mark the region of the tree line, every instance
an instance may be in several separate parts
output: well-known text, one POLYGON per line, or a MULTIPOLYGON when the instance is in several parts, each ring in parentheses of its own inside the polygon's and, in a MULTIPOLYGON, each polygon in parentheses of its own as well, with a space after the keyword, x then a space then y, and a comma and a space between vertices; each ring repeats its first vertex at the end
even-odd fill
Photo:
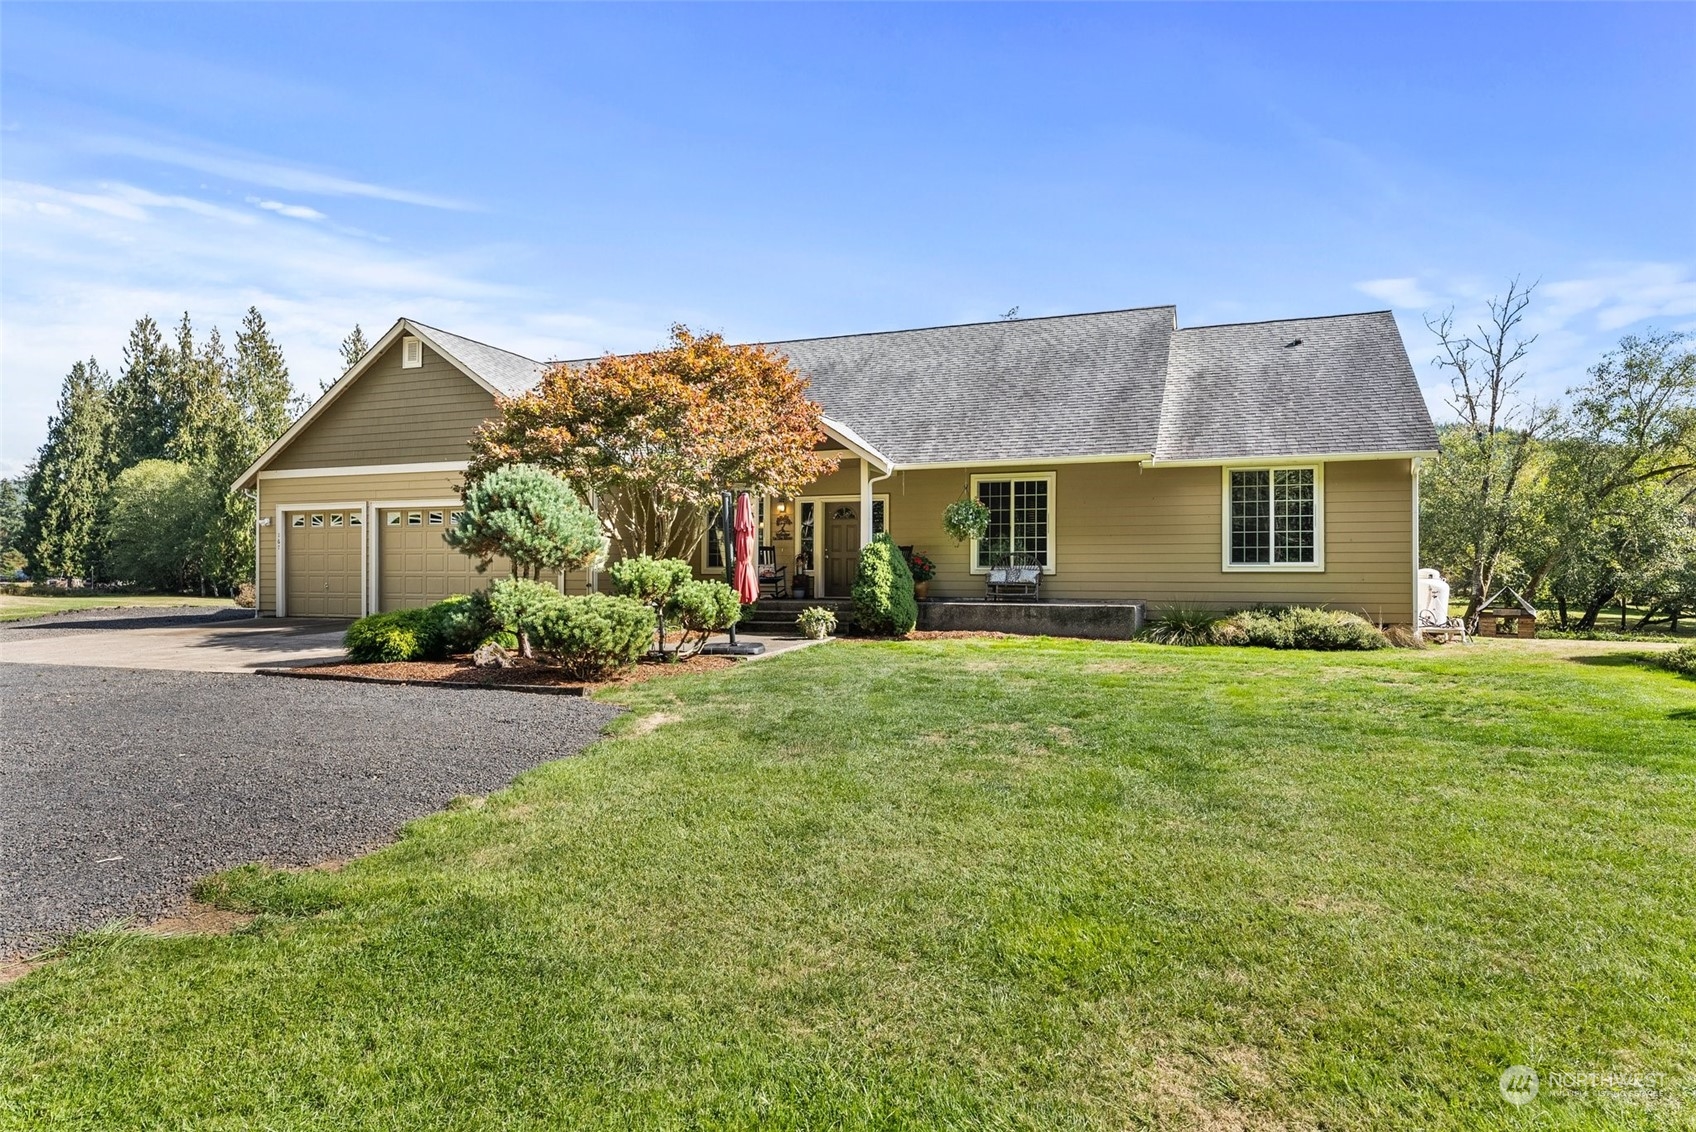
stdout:
POLYGON ((1421 477, 1421 561, 1441 569, 1468 601, 1466 617, 1474 621, 1481 606, 1510 586, 1527 600, 1553 610, 1562 628, 1593 629, 1606 609, 1638 607, 1631 628, 1676 627, 1696 610, 1696 354, 1689 334, 1651 331, 1626 337, 1588 370, 1586 381, 1553 403, 1540 403, 1522 390, 1536 337, 1522 332, 1535 289, 1515 281, 1488 305, 1488 318, 1469 332, 1458 329, 1452 311, 1427 322, 1439 345, 1435 363, 1451 377, 1450 408, 1458 419, 1440 429, 1441 455, 1425 464, 1421 477))
MULTIPOLYGON (((230 349, 216 327, 200 340, 187 312, 169 337, 150 315, 138 319, 130 333, 117 374, 111 375, 93 358, 74 363, 64 381, 45 441, 23 476, 0 485, 0 563, 10 575, 22 567, 34 578, 70 578, 92 583, 128 583, 161 590, 232 593, 254 577, 255 502, 251 494, 229 491, 235 478, 290 425, 306 403, 294 390, 282 351, 257 308, 248 308, 230 349)), ((348 365, 365 351, 364 337, 356 326, 342 347, 348 365)))

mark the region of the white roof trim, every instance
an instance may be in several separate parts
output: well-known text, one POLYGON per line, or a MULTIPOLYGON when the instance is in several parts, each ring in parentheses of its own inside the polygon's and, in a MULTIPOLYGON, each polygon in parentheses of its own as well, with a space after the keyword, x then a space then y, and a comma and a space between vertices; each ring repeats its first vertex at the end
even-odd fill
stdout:
POLYGON ((1397 459, 1413 459, 1438 456, 1437 450, 1399 450, 1395 451, 1376 451, 1270 455, 1266 456, 1243 456, 1166 460, 1153 458, 1142 460, 1143 467, 1208 467, 1221 466, 1254 467, 1281 465, 1397 459))
POLYGON ((869 444, 848 426, 825 416, 822 423, 827 436, 841 444, 856 455, 868 461, 886 475, 894 470, 893 463, 869 444))
POLYGON ((1151 454, 1145 453, 1121 453, 1074 456, 999 458, 964 460, 914 462, 897 464, 895 471, 905 471, 959 469, 1042 469, 1056 465, 1106 463, 1147 462, 1151 454))
POLYGON ((410 334, 420 338, 468 378, 493 395, 499 397, 505 395, 442 347, 428 331, 402 317, 355 363, 350 367, 232 483, 230 491, 240 491, 253 486, 260 471, 301 433, 361 375, 403 335, 410 334))

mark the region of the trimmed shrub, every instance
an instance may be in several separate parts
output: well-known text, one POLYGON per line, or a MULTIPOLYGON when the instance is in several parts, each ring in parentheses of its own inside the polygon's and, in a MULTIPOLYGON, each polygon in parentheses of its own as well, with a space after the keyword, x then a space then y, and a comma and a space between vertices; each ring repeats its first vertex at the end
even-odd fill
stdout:
POLYGON ((472 652, 485 641, 502 631, 504 624, 495 612, 489 594, 480 590, 468 595, 454 595, 430 607, 432 638, 428 645, 431 652, 443 656, 472 652))
POLYGON ((529 614, 528 633, 536 651, 577 679, 594 680, 631 667, 646 653, 653 640, 656 624, 654 613, 648 606, 631 598, 595 595, 566 598, 529 614))
POLYGON ((1696 677, 1696 644, 1687 644, 1675 649, 1662 653, 1657 659, 1657 663, 1670 671, 1684 675, 1696 677))
POLYGON ((510 578, 496 581, 490 588, 491 611, 502 627, 515 633, 521 654, 526 657, 532 656, 527 627, 535 616, 566 600, 554 587, 527 579, 510 578))
POLYGON ((432 651, 433 619, 430 609, 406 609, 370 615, 354 622, 345 633, 343 642, 353 663, 396 663, 424 659, 432 651))
POLYGON ((918 612, 913 590, 913 579, 903 556, 887 532, 878 535, 861 550, 856 578, 852 591, 856 625, 870 635, 904 636, 916 626, 918 612))
POLYGON ((693 569, 689 562, 676 558, 656 559, 646 554, 619 560, 608 568, 618 595, 642 602, 654 611, 657 626, 656 635, 658 652, 665 653, 666 620, 674 615, 674 601, 681 588, 693 580, 693 569))
POLYGON ((1233 615, 1215 628, 1214 637, 1220 642, 1283 649, 1300 649, 1322 651, 1356 651, 1388 648, 1391 642, 1384 633, 1358 615, 1344 611, 1292 607, 1285 609, 1244 611, 1233 615))
POLYGON ((703 647, 712 634, 726 631, 740 619, 742 606, 733 588, 722 581, 710 580, 702 581, 692 580, 677 588, 668 608, 683 631, 683 639, 679 641, 677 655, 692 655, 703 647), (691 633, 697 637, 693 652, 683 653, 691 633))
POLYGON ((1217 639, 1215 631, 1226 619, 1226 614, 1203 607, 1172 605, 1164 608, 1144 632, 1145 638, 1153 643, 1188 646, 1194 646, 1224 643, 1217 639))

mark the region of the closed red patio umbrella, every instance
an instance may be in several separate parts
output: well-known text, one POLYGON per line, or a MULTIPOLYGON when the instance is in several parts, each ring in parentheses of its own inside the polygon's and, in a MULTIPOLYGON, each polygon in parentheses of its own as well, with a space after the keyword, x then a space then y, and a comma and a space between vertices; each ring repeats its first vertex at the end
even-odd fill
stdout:
POLYGON ((733 556, 734 564, 733 587, 742 604, 753 604, 759 596, 757 566, 756 525, 752 500, 747 492, 738 493, 733 523, 733 556))

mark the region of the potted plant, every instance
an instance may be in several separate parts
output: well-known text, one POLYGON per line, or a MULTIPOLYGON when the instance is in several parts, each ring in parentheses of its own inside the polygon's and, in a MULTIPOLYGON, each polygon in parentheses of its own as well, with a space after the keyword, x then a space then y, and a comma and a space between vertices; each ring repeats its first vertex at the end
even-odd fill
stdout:
POLYGON ((928 596, 928 583, 935 577, 936 567, 933 561, 921 553, 915 551, 907 556, 907 563, 914 581, 914 592, 917 600, 926 600, 928 596))
POLYGON ((833 611, 823 607, 809 607, 801 612, 796 618, 797 626, 807 639, 822 640, 837 628, 837 620, 833 611))
POLYGON ((967 497, 963 497, 944 508, 943 525, 946 532, 957 544, 980 538, 987 532, 991 517, 988 507, 980 501, 967 497))

